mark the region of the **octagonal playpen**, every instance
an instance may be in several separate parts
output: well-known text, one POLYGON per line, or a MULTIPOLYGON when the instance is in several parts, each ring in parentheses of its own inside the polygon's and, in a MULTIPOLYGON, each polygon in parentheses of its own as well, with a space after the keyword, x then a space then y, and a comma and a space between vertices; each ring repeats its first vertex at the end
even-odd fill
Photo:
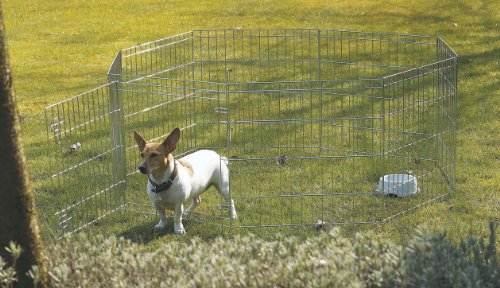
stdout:
POLYGON ((125 49, 118 53, 108 73, 109 84, 46 107, 46 117, 51 175, 42 185, 51 196, 50 206, 42 207, 50 215, 48 222, 62 236, 99 222, 103 218, 115 212, 154 214, 145 194, 146 178, 138 173, 139 155, 131 131, 138 130, 146 139, 160 141, 175 127, 181 128, 182 136, 174 156, 179 157, 200 149, 214 149, 229 159, 231 196, 234 200, 240 219, 231 221, 225 201, 215 191, 207 191, 190 221, 231 229, 328 225, 358 223, 383 223, 405 212, 445 196, 455 189, 457 69, 457 55, 440 37, 310 29, 194 30, 193 31, 125 49), (408 180, 387 188, 383 176, 411 178, 413 189, 402 195, 394 191, 408 180), (387 197, 393 195, 409 197, 387 197))

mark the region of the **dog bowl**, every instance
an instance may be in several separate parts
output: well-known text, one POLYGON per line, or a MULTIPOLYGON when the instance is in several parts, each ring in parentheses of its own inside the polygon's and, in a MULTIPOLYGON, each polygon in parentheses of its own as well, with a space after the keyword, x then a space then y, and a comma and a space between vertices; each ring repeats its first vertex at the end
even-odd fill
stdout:
POLYGON ((407 174, 390 174, 384 176, 380 178, 376 192, 379 193, 390 196, 405 197, 418 193, 420 190, 417 184, 417 179, 415 176, 407 174))

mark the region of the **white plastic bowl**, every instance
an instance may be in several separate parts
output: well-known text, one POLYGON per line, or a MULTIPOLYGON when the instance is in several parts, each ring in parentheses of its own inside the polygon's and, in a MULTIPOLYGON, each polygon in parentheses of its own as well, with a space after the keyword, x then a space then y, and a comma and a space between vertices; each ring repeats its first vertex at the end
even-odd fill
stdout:
POLYGON ((392 196, 405 197, 418 193, 420 190, 417 184, 417 179, 415 176, 407 174, 390 174, 384 176, 380 178, 376 192, 386 195, 392 196))

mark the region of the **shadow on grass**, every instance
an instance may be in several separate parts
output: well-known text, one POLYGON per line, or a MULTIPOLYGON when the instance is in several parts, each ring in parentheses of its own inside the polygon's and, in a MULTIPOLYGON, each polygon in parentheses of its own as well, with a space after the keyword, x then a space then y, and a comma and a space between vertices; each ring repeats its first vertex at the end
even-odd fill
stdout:
POLYGON ((135 243, 142 244, 146 244, 170 234, 173 234, 173 223, 170 221, 164 229, 160 230, 157 230, 153 227, 157 224, 157 220, 152 218, 148 218, 148 219, 139 223, 129 228, 118 234, 118 236, 123 237, 135 243))
POLYGON ((138 244, 148 244, 157 240, 165 238, 170 238, 171 240, 182 241, 188 241, 194 237, 199 237, 206 241, 211 241, 218 237, 226 235, 222 228, 216 228, 212 225, 208 225, 187 219, 183 220, 183 224, 187 232, 183 235, 178 235, 174 233, 173 221, 170 217, 166 227, 160 230, 154 228, 158 220, 153 218, 150 218, 129 228, 118 234, 119 237, 122 237, 138 244))

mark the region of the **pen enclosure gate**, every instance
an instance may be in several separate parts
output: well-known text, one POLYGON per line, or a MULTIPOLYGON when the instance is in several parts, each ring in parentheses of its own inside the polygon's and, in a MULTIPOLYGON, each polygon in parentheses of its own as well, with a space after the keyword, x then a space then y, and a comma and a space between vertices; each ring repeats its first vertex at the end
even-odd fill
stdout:
POLYGON ((230 220, 226 204, 216 191, 207 192, 190 220, 224 228, 251 228, 309 226, 320 224, 381 223, 444 196, 455 190, 455 153, 457 74, 457 55, 440 37, 310 29, 277 29, 243 30, 235 29, 194 31, 125 49, 118 53, 108 73, 109 84, 47 107, 46 112, 51 178, 45 185, 57 200, 52 203, 50 225, 64 235, 99 222, 103 217, 118 211, 126 213, 154 213, 145 194, 146 178, 136 172, 140 160, 131 130, 136 130, 149 140, 162 141, 175 126, 182 129, 182 137, 174 153, 177 158, 200 149, 212 149, 229 158, 231 194, 239 214, 239 220, 230 220), (393 198, 374 194, 379 178, 392 173, 412 174, 417 178, 420 193, 407 198, 393 198))

